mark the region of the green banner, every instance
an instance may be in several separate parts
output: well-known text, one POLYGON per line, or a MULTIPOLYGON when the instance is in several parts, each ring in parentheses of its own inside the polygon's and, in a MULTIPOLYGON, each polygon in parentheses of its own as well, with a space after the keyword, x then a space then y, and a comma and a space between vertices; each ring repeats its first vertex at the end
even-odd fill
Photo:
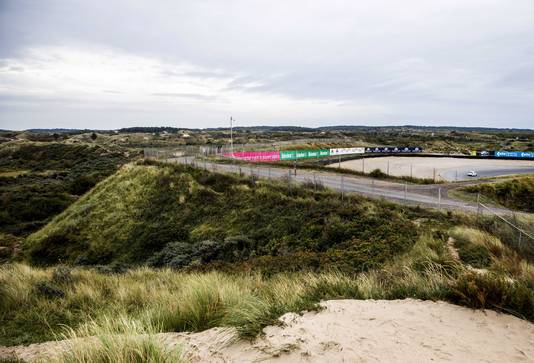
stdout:
POLYGON ((295 160, 296 158, 296 152, 294 151, 280 151, 280 160, 295 160))
POLYGON ((308 150, 286 151, 280 151, 280 160, 291 160, 306 159, 323 157, 330 156, 330 149, 317 149, 313 150, 308 150))

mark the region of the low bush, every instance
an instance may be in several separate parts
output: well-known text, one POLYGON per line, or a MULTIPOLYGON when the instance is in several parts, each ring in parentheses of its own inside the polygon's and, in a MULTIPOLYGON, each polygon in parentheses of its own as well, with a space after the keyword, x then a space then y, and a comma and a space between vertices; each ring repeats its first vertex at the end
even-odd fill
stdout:
POLYGON ((488 250, 485 246, 472 244, 467 244, 459 248, 459 257, 463 262, 476 268, 484 268, 489 266, 491 262, 491 258, 490 254, 488 250))
POLYGON ((534 291, 526 286, 523 282, 517 281, 511 281, 503 276, 501 276, 491 273, 479 274, 481 273, 470 273, 462 276, 452 284, 451 300, 463 305, 475 308, 484 308, 493 309, 513 314, 525 319, 534 320, 534 291))
POLYGON ((508 208, 534 213, 534 203, 531 202, 534 200, 534 176, 528 176, 526 177, 520 177, 494 183, 488 183, 471 186, 463 188, 463 191, 474 194, 478 193, 491 200, 508 208))

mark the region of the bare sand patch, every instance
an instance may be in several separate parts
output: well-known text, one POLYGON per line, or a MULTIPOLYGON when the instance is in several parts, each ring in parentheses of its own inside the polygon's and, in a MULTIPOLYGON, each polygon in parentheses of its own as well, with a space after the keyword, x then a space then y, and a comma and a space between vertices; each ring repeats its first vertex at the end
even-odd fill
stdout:
MULTIPOLYGON (((508 160, 486 159, 472 159, 441 157, 398 157, 390 156, 384 157, 368 158, 341 162, 341 168, 369 172, 375 169, 379 169, 383 172, 395 176, 412 176, 416 178, 426 178, 440 180, 454 180, 457 176, 459 181, 466 179, 466 173, 470 170, 476 170, 482 176, 496 176, 502 174, 510 174, 514 171, 519 172, 530 172, 534 173, 534 161, 530 160, 508 160)), ((338 163, 329 165, 331 167, 338 167, 338 163)))
MULTIPOLYGON (((308 312, 301 315, 289 313, 280 318, 284 325, 264 328, 264 335, 253 342, 237 341, 234 329, 215 328, 199 333, 158 333, 157 338, 169 346, 182 345, 188 362, 386 362, 424 362, 428 361, 445 362, 519 362, 534 361, 534 324, 509 315, 488 311, 474 310, 446 303, 407 299, 387 301, 379 300, 332 300, 321 303, 325 309, 318 312, 308 312)), ((28 354, 22 355, 23 351, 32 348, 36 353, 39 344, 28 348, 19 348, 18 355, 30 360, 32 356, 28 354)), ((50 350, 50 343, 45 343, 45 347, 50 350)))

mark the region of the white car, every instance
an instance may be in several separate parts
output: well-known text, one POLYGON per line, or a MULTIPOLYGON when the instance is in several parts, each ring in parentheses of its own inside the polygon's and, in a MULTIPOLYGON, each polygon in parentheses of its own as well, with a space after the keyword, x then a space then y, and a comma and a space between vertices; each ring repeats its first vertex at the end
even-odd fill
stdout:
POLYGON ((474 170, 470 171, 467 173, 467 176, 472 177, 477 177, 477 175, 476 171, 472 171, 474 170))

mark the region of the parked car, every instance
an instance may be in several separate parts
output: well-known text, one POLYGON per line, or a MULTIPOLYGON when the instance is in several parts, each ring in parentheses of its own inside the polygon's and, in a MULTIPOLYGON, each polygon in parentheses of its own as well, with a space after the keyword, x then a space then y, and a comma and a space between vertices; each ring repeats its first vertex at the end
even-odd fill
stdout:
POLYGON ((467 175, 467 176, 472 177, 477 177, 477 172, 472 170, 468 172, 467 175))

